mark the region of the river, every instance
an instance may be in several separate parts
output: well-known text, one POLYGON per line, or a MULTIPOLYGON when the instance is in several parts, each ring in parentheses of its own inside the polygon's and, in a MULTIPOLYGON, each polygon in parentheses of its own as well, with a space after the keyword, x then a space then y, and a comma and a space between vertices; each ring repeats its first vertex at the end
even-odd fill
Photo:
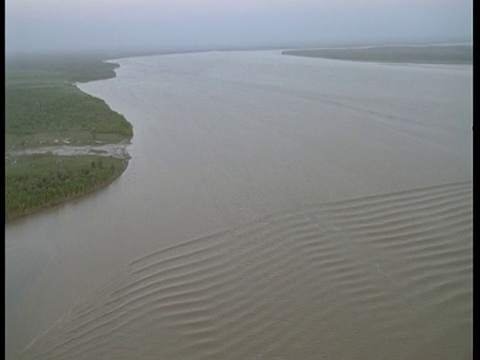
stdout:
POLYGON ((236 51, 182 54, 118 59, 117 78, 78 85, 80 89, 103 100, 133 124, 135 134, 127 148, 131 158, 127 170, 112 184, 94 194, 17 221, 6 227, 6 269, 7 353, 11 359, 296 359, 388 359, 464 359, 472 357, 472 66, 379 64, 284 56, 278 51, 236 51))

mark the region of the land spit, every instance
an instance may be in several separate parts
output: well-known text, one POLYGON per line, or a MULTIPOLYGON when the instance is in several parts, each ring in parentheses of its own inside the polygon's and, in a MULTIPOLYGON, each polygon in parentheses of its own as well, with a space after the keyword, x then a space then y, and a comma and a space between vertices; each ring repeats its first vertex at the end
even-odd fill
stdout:
POLYGON ((119 143, 113 144, 96 145, 76 146, 62 145, 64 146, 49 146, 30 148, 26 148, 19 150, 12 150, 7 152, 5 156, 16 156, 38 154, 45 154, 50 153, 54 155, 68 156, 83 155, 93 155, 109 157, 110 156, 121 159, 128 160, 131 158, 127 150, 127 146, 130 140, 126 140, 119 143))

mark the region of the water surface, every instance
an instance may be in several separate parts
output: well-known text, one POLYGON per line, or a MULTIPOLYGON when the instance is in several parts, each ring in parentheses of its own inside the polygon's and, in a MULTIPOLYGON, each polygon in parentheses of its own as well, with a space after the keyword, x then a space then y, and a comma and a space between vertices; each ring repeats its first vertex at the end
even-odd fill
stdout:
POLYGON ((257 358, 352 359, 449 359, 470 358, 472 343, 472 137, 472 66, 439 65, 388 65, 283 56, 278 52, 215 52, 120 59, 116 78, 79 85, 83 91, 103 99, 133 124, 135 135, 127 149, 132 157, 125 173, 110 186, 90 196, 16 222, 6 228, 7 288, 7 344, 9 353, 28 359, 158 358, 193 359, 257 358))

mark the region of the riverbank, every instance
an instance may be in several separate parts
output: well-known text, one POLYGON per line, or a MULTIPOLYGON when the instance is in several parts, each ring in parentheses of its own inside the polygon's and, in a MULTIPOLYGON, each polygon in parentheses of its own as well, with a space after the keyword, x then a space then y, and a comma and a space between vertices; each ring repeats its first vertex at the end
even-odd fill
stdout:
POLYGON ((42 210, 83 196, 106 186, 120 176, 128 165, 129 156, 126 147, 133 135, 132 125, 120 114, 112 110, 104 101, 83 92, 74 84, 79 83, 112 78, 116 76, 114 71, 119 65, 105 62, 98 56, 89 55, 81 56, 60 56, 44 55, 7 59, 6 77, 5 168, 6 189, 5 218, 6 223, 42 210), (92 164, 96 164, 99 158, 109 165, 105 168, 87 168, 92 164), (100 178, 92 176, 87 180, 83 178, 89 174, 101 174, 100 178))

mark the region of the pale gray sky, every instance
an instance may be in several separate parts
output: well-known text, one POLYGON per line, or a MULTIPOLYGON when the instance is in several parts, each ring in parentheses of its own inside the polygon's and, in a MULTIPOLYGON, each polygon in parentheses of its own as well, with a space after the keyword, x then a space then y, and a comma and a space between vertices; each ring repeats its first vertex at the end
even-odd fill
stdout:
POLYGON ((54 0, 6 0, 6 41, 7 53, 29 51, 63 51, 129 49, 153 49, 192 47, 217 47, 282 46, 286 45, 364 43, 463 41, 472 41, 472 0, 262 0, 54 0))

